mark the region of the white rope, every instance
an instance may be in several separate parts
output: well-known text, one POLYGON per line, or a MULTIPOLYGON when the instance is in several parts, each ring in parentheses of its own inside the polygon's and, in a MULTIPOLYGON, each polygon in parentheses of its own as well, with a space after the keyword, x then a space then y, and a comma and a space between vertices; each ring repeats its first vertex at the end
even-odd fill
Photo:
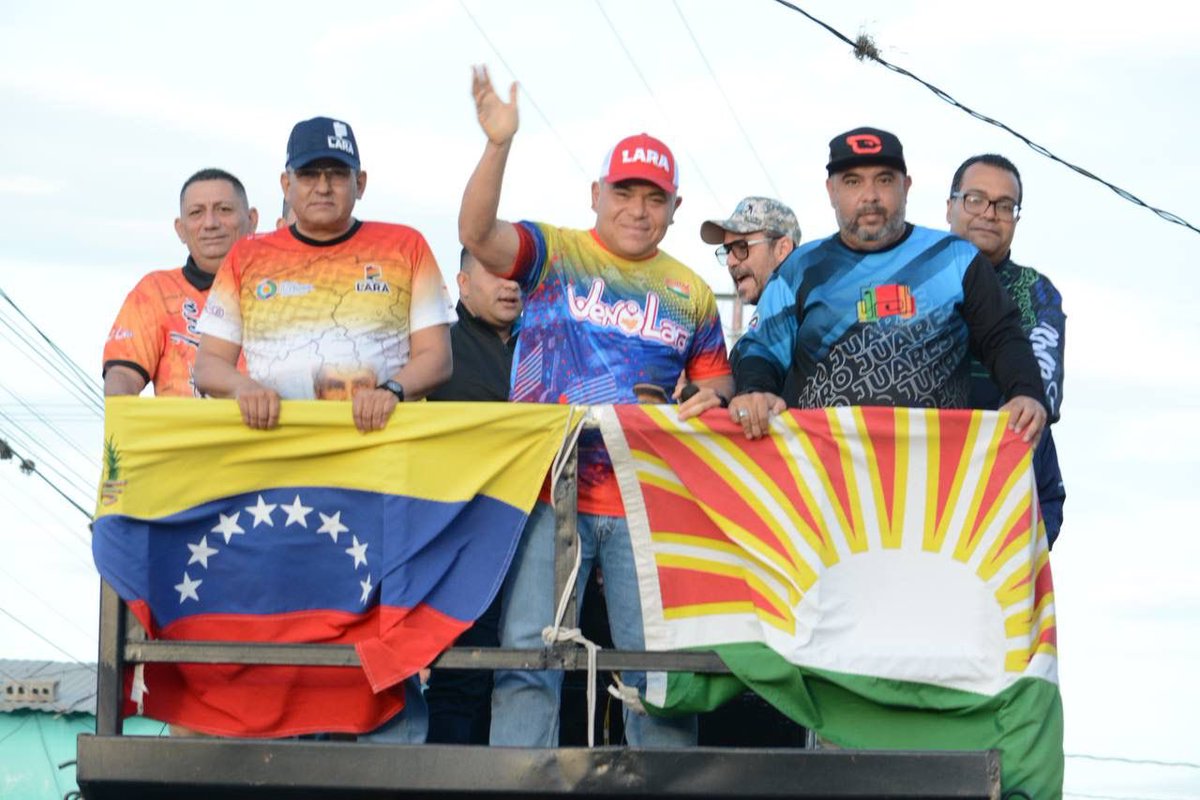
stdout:
POLYGON ((641 700, 639 692, 636 687, 625 684, 617 673, 612 673, 615 684, 608 687, 608 692, 613 698, 620 700, 629 710, 646 717, 648 713, 641 700))
POLYGON ((597 675, 596 660, 596 653, 601 647, 584 637, 579 628, 562 628, 557 625, 543 629, 543 641, 548 645, 560 642, 571 641, 583 646, 587 651, 588 656, 587 669, 587 717, 588 725, 587 734, 588 748, 594 747, 596 703, 596 697, 595 688, 597 675))
POLYGON ((583 427, 582 421, 572 429, 571 424, 579 407, 573 405, 572 413, 567 416, 564 428, 563 441, 552 463, 551 471, 550 492, 551 507, 555 506, 555 488, 565 467, 568 455, 574 447, 582 431, 583 427))
MULTIPOLYGON (((595 746, 594 739, 596 700, 595 694, 596 672, 596 652, 601 648, 586 638, 577 627, 563 628, 563 622, 567 607, 574 592, 582 560, 582 548, 576 527, 575 556, 571 571, 556 608, 553 624, 542 630, 543 641, 548 647, 560 642, 574 642, 584 647, 588 654, 587 714, 588 724, 587 738, 589 748, 595 746)), ((556 487, 566 463, 566 457, 575 446, 584 426, 581 421, 572 431, 569 426, 575 416, 574 409, 567 421, 567 428, 564 432, 563 443, 555 457, 551 470, 551 506, 555 504, 556 487)))
POLYGON ((145 663, 137 663, 134 668, 130 696, 130 700, 137 704, 137 711, 138 715, 143 715, 144 711, 144 695, 149 694, 149 690, 145 682, 144 675, 145 663))

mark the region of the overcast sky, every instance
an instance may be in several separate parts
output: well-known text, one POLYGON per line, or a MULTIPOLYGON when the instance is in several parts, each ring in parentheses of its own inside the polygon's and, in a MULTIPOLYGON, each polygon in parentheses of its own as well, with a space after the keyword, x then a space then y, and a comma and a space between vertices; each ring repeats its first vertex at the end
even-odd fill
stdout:
MULTIPOLYGON (((0 100, 6 121, 0 167, 0 287, 77 363, 98 378, 103 339, 127 291, 145 271, 179 265, 186 254, 171 229, 182 179, 203 166, 222 166, 243 178, 267 230, 279 212, 278 177, 291 124, 317 114, 338 117, 353 125, 370 180, 359 217, 412 224, 424 232, 448 277, 457 264, 456 217, 461 191, 483 145, 469 92, 471 63, 487 62, 498 84, 520 79, 522 120, 501 205, 501 215, 589 227, 589 186, 607 149, 623 135, 647 130, 672 146, 680 161, 682 206, 663 246, 727 293, 730 281, 697 234, 703 219, 726 217, 744 194, 774 195, 794 206, 806 241, 831 234, 835 223, 823 186, 828 139, 863 123, 892 130, 903 140, 912 181, 909 221, 943 228, 950 175, 962 158, 990 150, 1008 155, 1021 168, 1026 194, 1013 257, 1048 274, 1064 295, 1068 321, 1064 414, 1055 431, 1068 493, 1063 531, 1053 557, 1068 753, 1200 764, 1195 664, 1200 660, 1200 502, 1200 375, 1197 371, 1200 234, 1162 220, 937 98, 912 80, 854 58, 845 44, 800 15, 768 0, 447 2, 277 3, 5 3, 0 9, 0 100)), ((802 2, 801 6, 850 36, 869 33, 885 57, 1077 164, 1200 226, 1197 155, 1200 10, 1183 3, 991 3, 802 2)), ((94 660, 97 588, 83 515, 7 461, 0 464, 0 657, 94 660)), ((6 324, 16 313, 0 300, 0 433, 24 444, 48 475, 86 506, 98 466, 101 420, 26 357, 30 347, 6 324)), ((1172 798, 1200 796, 1200 769, 1068 758, 1067 796, 1172 798)))

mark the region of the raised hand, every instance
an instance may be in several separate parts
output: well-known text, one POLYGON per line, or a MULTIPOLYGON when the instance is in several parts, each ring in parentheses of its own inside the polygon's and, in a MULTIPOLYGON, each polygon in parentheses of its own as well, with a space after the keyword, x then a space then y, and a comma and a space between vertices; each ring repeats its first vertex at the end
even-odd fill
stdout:
POLYGON ((517 83, 512 83, 509 90, 509 102, 504 102, 495 91, 486 66, 477 65, 473 67, 472 92, 475 101, 478 121, 491 143, 501 146, 509 144, 519 127, 519 118, 517 106, 517 83))

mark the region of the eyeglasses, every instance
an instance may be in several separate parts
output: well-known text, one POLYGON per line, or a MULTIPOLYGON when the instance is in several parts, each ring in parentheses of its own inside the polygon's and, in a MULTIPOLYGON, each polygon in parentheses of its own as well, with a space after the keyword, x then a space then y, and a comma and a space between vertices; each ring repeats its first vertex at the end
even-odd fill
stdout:
POLYGON ((715 255, 719 263, 723 266, 727 266, 728 256, 732 252, 740 262, 748 257, 750 247, 761 243, 774 241, 781 237, 775 236, 773 237, 770 236, 752 240, 736 240, 720 246, 715 249, 715 255))
POLYGON ((994 207, 997 218, 1007 221, 1015 220, 1019 214, 1020 206, 1014 201, 1008 198, 1001 198, 997 200, 988 200, 985 195, 974 192, 953 192, 951 198, 961 199, 965 212, 976 216, 985 214, 989 207, 994 207))
POLYGON ((353 170, 346 166, 337 166, 335 167, 303 167, 293 170, 293 174, 299 182, 306 184, 317 184, 323 175, 330 184, 344 184, 350 181, 353 170))

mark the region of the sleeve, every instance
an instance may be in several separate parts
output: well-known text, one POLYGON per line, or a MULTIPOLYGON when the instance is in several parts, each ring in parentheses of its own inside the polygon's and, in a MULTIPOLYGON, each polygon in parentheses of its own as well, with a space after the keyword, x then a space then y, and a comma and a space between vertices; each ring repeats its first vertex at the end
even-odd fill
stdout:
MULTIPOLYGON (((778 273, 768 282, 747 331, 735 345, 734 373, 737 394, 763 391, 781 395, 786 374, 791 365, 798 328, 795 295, 789 283, 778 273)), ((789 265, 786 260, 780 270, 789 265)))
POLYGON ((526 296, 534 291, 542 280, 550 246, 547 241, 546 232, 541 225, 528 221, 522 221, 514 224, 519 238, 519 246, 512 268, 506 278, 518 282, 522 295, 526 296))
POLYGON ((152 381, 162 354, 164 339, 162 331, 163 300, 160 293, 153 290, 151 276, 145 276, 127 296, 111 328, 103 350, 102 377, 111 366, 118 365, 134 369, 148 384, 152 381))
POLYGON ((705 284, 705 290, 698 303, 698 324, 689 347, 689 354, 685 369, 689 379, 707 379, 730 374, 731 370, 727 352, 723 330, 717 309, 715 298, 705 284))
POLYGON ((968 328, 972 353, 985 365, 1006 401, 1020 395, 1032 397, 1045 404, 1041 375, 1030 344, 1021 327, 1018 308, 1003 289, 990 262, 980 254, 971 261, 963 277, 963 303, 961 311, 968 328))
POLYGON ((241 268, 237 259, 238 247, 236 244, 217 272, 196 330, 202 334, 211 335, 215 337, 238 345, 242 344, 243 322, 240 305, 241 279, 241 268))
POLYGON ((1039 274, 1038 279, 1034 284, 1033 293, 1037 322, 1028 335, 1040 368, 1051 424, 1059 419, 1062 402, 1065 364, 1065 315, 1063 311, 1061 294, 1049 280, 1039 274))
POLYGON ((423 236, 418 233, 414 233, 415 242, 410 256, 413 265, 412 290, 410 301, 410 332, 440 325, 445 325, 454 322, 456 318, 444 280, 434 256, 423 236))
POLYGON ((1045 527, 1049 544, 1052 548, 1060 532, 1063 519, 1063 508, 1066 495, 1061 471, 1051 430, 1047 428, 1033 455, 1033 459, 1040 511, 1045 527))

